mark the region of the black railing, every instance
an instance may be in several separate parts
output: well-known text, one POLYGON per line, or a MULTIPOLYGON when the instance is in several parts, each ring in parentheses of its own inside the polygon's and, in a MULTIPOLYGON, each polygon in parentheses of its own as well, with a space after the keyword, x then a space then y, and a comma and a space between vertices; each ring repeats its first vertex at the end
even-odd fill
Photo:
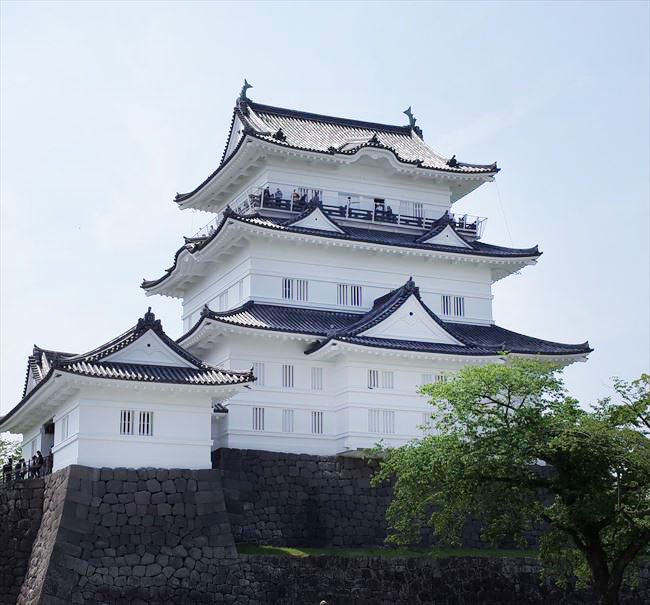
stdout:
POLYGON ((53 461, 53 455, 51 454, 39 460, 35 459, 27 461, 21 459, 15 462, 10 461, 2 467, 2 482, 6 483, 45 476, 52 473, 53 461))
MULTIPOLYGON (((323 204, 323 211, 330 216, 368 221, 411 226, 427 229, 434 223, 435 219, 394 213, 391 209, 380 209, 370 210, 350 207, 343 205, 339 206, 323 204)), ((301 213, 308 208, 308 202, 304 199, 290 200, 272 196, 266 197, 258 195, 251 195, 249 199, 252 206, 263 208, 301 213)))

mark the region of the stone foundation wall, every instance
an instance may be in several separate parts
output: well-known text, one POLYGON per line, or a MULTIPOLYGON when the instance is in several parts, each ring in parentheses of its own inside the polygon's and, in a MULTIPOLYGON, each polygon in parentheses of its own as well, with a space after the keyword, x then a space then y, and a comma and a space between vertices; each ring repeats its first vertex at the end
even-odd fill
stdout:
POLYGON ((43 508, 43 499, 45 480, 40 478, 10 483, 0 488, 0 547, 5 554, 11 553, 11 555, 0 557, 0 604, 15 605, 27 571, 32 548, 41 524, 43 508))
POLYGON ((232 529, 236 541, 280 545, 349 546, 367 546, 383 544, 386 534, 385 511, 390 501, 391 491, 387 486, 370 488, 371 467, 363 460, 349 458, 286 454, 248 450, 223 449, 214 452, 213 466, 222 470, 224 493, 232 529))
MULTIPOLYGON (((251 450, 223 449, 213 452, 213 467, 222 470, 226 505, 236 542, 246 542, 279 545, 352 547, 383 546, 387 535, 385 516, 392 494, 391 486, 370 487, 370 479, 376 468, 365 460, 354 458, 288 454, 251 450)), ((468 520, 463 531, 462 542, 466 548, 479 548, 487 546, 480 538, 481 528, 477 522, 468 520)), ((421 532, 421 545, 436 544, 436 538, 427 528, 421 532)), ((530 546, 536 544, 538 532, 532 531, 527 537, 530 546)))
MULTIPOLYGON (((580 604, 596 603, 590 592, 564 592, 539 582, 539 569, 535 560, 520 558, 471 558, 427 559, 315 557, 303 559, 280 557, 240 556, 236 553, 219 470, 100 469, 72 466, 46 478, 0 488, 0 504, 3 515, 0 536, 0 597, 3 602, 23 605, 106 604, 151 605, 180 603, 184 605, 226 603, 237 605, 315 605, 324 599, 331 605, 369 604, 402 605, 473 605, 481 603, 518 604, 580 604)), ((322 503, 330 501, 335 508, 331 515, 319 517, 318 522, 334 539, 337 535, 336 522, 349 530, 359 519, 350 507, 358 503, 371 510, 362 487, 353 485, 358 462, 343 461, 339 469, 326 460, 322 467, 295 465, 305 491, 316 486, 318 473, 333 474, 331 488, 335 491, 338 480, 351 481, 339 500, 334 492, 321 490, 322 503)), ((626 588, 622 601, 626 605, 650 602, 650 564, 643 564, 638 589, 626 588)), ((269 523, 276 514, 281 522, 274 531, 285 532, 283 536, 299 535, 309 523, 309 517, 298 517, 299 529, 293 533, 283 510, 273 510, 261 492, 262 508, 269 523)), ((283 501, 290 504, 293 485, 278 481, 278 492, 288 492, 283 501)), ((371 535, 377 528, 367 524, 359 536, 371 535)), ((239 462, 250 462, 255 456, 238 456, 239 462)), ((302 508, 308 505, 305 497, 298 499, 302 508)), ((269 478, 268 488, 271 493, 273 481, 269 478)), ((242 506, 244 518, 249 506, 242 506)), ((307 514, 299 508, 292 513, 307 514)))
MULTIPOLYGON (((559 590, 549 582, 541 584, 539 578, 540 569, 535 559, 471 557, 440 559, 366 558, 318 557, 302 559, 279 557, 242 556, 240 565, 244 581, 237 602, 252 603, 280 605, 318 605, 323 599, 330 605, 579 605, 597 605, 592 591, 559 590)), ((621 605, 639 605, 650 602, 650 565, 642 568, 638 589, 626 588, 621 596, 621 605)))

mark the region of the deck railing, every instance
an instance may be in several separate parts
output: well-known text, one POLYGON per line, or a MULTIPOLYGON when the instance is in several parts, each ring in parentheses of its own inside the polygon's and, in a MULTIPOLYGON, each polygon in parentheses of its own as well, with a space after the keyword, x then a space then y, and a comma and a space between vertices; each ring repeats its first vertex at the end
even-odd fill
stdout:
MULTIPOLYGON (((382 224, 412 227, 427 230, 435 223, 437 219, 394 212, 389 205, 378 206, 373 210, 353 207, 349 205, 322 204, 323 211, 328 215, 337 218, 344 218, 382 224)), ((291 213, 300 213, 305 211, 309 203, 304 197, 288 199, 260 193, 250 193, 248 197, 236 204, 234 208, 236 212, 245 214, 263 209, 291 213)), ((451 214, 455 228, 462 234, 472 238, 477 239, 481 236, 486 218, 467 215, 461 215, 451 214)), ((218 226, 222 219, 222 214, 220 213, 201 229, 192 237, 206 237, 211 235, 218 226)))
POLYGON ((2 482, 5 483, 46 476, 52 473, 53 463, 53 453, 42 458, 42 462, 20 459, 15 462, 11 460, 2 467, 2 482))

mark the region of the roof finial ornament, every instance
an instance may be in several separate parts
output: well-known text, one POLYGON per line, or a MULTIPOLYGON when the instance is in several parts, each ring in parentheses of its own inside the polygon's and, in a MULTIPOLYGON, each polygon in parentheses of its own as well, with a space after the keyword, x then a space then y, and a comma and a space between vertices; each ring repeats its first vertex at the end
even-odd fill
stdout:
POLYGON ((160 330, 162 329, 161 322, 160 320, 156 320, 155 314, 151 310, 149 306, 147 311, 144 315, 144 317, 139 319, 136 328, 139 331, 144 331, 149 329, 160 330))
POLYGON ((447 165, 451 167, 455 167, 458 165, 458 161, 456 159, 455 153, 447 162, 447 165))
POLYGON ((413 114, 411 106, 409 106, 408 109, 403 112, 403 113, 407 115, 409 119, 409 124, 412 129, 415 129, 416 119, 413 114))
POLYGON ((247 91, 248 89, 254 87, 248 83, 246 79, 245 78, 244 83, 244 84, 241 90, 239 99, 243 101, 247 101, 251 100, 247 98, 247 91))

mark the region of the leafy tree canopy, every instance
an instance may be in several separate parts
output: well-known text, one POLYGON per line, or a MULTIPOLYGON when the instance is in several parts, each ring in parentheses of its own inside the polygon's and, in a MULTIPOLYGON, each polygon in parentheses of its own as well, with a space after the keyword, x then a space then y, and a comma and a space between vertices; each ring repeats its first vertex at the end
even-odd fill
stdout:
POLYGON ((394 495, 386 516, 392 531, 388 541, 401 544, 418 542, 420 528, 427 523, 445 541, 457 544, 465 521, 470 516, 482 522, 484 538, 495 544, 507 536, 523 543, 523 532, 540 523, 545 526, 540 543, 540 556, 546 571, 559 580, 574 576, 583 581, 590 580, 602 604, 616 604, 624 573, 648 548, 650 537, 650 376, 646 375, 631 383, 615 379, 614 388, 620 401, 604 398, 587 411, 566 394, 557 365, 533 360, 504 358, 503 363, 462 369, 451 381, 424 386, 420 391, 429 397, 433 407, 429 434, 402 447, 386 451, 373 484, 394 479, 394 495))
POLYGON ((16 438, 12 438, 8 433, 0 434, 0 469, 5 465, 10 458, 15 462, 17 458, 19 458, 21 454, 20 440, 16 440, 16 438))

